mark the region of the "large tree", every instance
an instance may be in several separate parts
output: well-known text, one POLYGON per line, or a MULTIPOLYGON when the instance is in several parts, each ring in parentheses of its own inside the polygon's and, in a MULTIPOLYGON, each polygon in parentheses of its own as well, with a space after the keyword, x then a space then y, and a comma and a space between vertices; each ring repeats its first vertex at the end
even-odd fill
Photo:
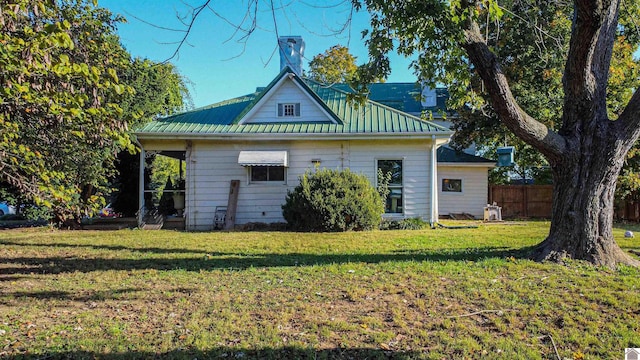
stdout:
MULTIPOLYGON (((496 49, 510 44, 489 44, 488 27, 480 25, 491 21, 500 24, 505 8, 500 7, 497 1, 472 1, 468 0, 446 1, 433 0, 390 2, 379 0, 353 0, 356 7, 366 6, 371 15, 372 31, 367 34, 372 65, 363 69, 364 78, 390 72, 387 55, 395 46, 391 39, 397 40, 397 50, 404 54, 420 54, 416 65, 421 78, 450 85, 452 95, 467 99, 472 106, 477 89, 485 90, 497 116, 509 130, 543 154, 553 170, 554 194, 552 223, 548 237, 537 246, 532 256, 537 260, 583 259, 598 265, 613 267, 620 263, 639 265, 637 261, 621 250, 615 242, 612 233, 614 191, 618 175, 623 165, 625 156, 640 134, 640 93, 636 92, 615 118, 609 115, 607 104, 609 74, 614 44, 619 35, 626 35, 637 44, 637 36, 632 36, 628 22, 618 20, 621 11, 620 1, 575 0, 571 14, 558 13, 557 21, 569 20, 573 23, 568 41, 562 80, 563 97, 561 114, 555 120, 556 126, 552 127, 537 119, 523 108, 513 93, 502 64, 521 55, 516 51, 498 57, 496 49), (471 73, 477 74, 482 82, 481 87, 473 87, 471 73)), ((628 1, 622 10, 636 18, 639 14, 636 2, 628 1)), ((521 24, 534 28, 537 24, 521 24)))
MULTIPOLYGON (((561 116, 563 100, 562 74, 571 32, 572 3, 562 1, 534 1, 502 0, 499 5, 506 10, 498 22, 485 22, 481 27, 488 45, 502 61, 502 70, 509 83, 513 95, 527 113, 553 130, 557 130, 560 125, 557 121, 561 116), (537 24, 533 28, 527 24, 537 24)), ((535 149, 509 131, 500 121, 492 107, 487 93, 481 91, 482 82, 476 74, 472 74, 472 86, 476 88, 484 103, 473 109, 465 108, 458 97, 454 106, 459 109, 459 116, 452 119, 456 131, 453 138, 454 145, 466 146, 473 142, 486 153, 495 154, 495 148, 506 144, 516 146, 515 172, 523 178, 545 181, 548 165, 543 156, 535 149)), ((614 44, 607 95, 607 105, 610 118, 615 119, 629 100, 637 83, 640 66, 640 60, 633 58, 634 38, 619 33, 614 44)), ((631 166, 632 162, 627 161, 624 171, 626 180, 633 180, 640 168, 631 166)), ((503 172, 504 168, 494 168, 493 173, 503 172)), ((622 22, 630 14, 621 13, 622 22)))
POLYGON ((171 68, 158 67, 150 70, 152 63, 133 62, 129 54, 120 44, 114 28, 122 19, 97 6, 95 1, 77 0, 16 0, 2 3, 0 10, 0 108, 0 180, 8 183, 30 199, 53 210, 60 222, 72 217, 76 219, 97 209, 103 204, 102 197, 111 191, 109 179, 115 174, 114 163, 117 155, 122 149, 134 150, 129 126, 142 120, 146 114, 138 99, 151 95, 140 92, 135 98, 134 80, 146 81, 143 77, 150 75, 166 78, 171 68))

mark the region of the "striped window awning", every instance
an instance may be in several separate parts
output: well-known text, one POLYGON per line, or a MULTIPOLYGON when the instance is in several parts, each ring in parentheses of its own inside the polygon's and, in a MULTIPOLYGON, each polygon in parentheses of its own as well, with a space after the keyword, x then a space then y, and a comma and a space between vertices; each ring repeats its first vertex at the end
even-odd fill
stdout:
POLYGON ((241 151, 238 158, 238 164, 242 166, 281 166, 288 167, 288 151, 241 151))

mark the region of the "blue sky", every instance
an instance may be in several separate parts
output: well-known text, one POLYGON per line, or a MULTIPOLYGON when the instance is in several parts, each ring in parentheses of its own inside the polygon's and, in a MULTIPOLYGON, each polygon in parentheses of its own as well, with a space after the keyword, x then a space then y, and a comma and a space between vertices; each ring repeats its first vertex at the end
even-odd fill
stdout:
MULTIPOLYGON (((212 1, 212 9, 227 20, 221 18, 208 9, 204 10, 196 21, 185 45, 181 48, 178 56, 171 60, 191 83, 191 92, 195 106, 199 107, 253 92, 257 86, 266 86, 279 72, 279 56, 277 50, 277 36, 300 35, 305 39, 305 67, 314 56, 337 44, 347 46, 360 64, 366 61, 368 55, 360 33, 368 27, 368 13, 354 13, 351 26, 340 34, 335 35, 335 30, 343 26, 349 17, 351 9, 350 1, 338 0, 321 1, 313 0, 274 0, 276 27, 268 1, 258 1, 257 28, 244 43, 240 42, 241 33, 234 34, 235 28, 229 23, 240 24, 247 11, 248 0, 228 0, 224 1, 212 1)), ((190 14, 188 4, 198 6, 205 0, 99 0, 99 5, 127 18, 127 23, 119 25, 118 30, 122 43, 132 55, 162 62, 169 58, 177 48, 176 42, 182 38, 182 33, 157 28, 144 22, 167 28, 184 29, 178 17, 190 14)), ((408 68, 411 60, 397 55, 391 58, 392 73, 389 82, 413 82, 417 80, 408 68)))

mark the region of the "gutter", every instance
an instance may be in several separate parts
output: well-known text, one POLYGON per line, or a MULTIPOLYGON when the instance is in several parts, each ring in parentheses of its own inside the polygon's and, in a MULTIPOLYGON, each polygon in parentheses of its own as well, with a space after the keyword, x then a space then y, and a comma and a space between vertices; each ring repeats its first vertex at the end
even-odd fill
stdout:
POLYGON ((429 133, 410 132, 400 133, 388 133, 383 135, 368 133, 327 133, 317 134, 313 133, 285 134, 277 133, 273 134, 265 133, 239 133, 217 134, 213 135, 207 134, 163 133, 140 133, 136 134, 138 139, 147 140, 245 140, 249 139, 276 140, 350 140, 363 139, 367 140, 388 139, 396 138, 401 139, 442 139, 446 141, 438 141, 438 145, 448 143, 453 132, 449 131, 442 131, 437 134, 429 133))

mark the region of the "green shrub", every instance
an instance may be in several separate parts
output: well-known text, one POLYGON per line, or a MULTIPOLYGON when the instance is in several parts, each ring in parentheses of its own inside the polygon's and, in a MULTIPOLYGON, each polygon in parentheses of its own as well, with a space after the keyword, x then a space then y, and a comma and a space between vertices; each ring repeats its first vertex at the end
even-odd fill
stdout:
POLYGON ((430 227, 430 224, 419 218, 408 218, 410 219, 390 220, 386 220, 382 221, 379 227, 380 230, 419 230, 424 229, 430 227))
POLYGON ((0 217, 0 221, 19 221, 26 220, 23 215, 17 214, 6 214, 1 216, 0 217))
POLYGON ((356 230, 370 230, 378 227, 384 210, 384 204, 381 198, 366 176, 353 173, 347 169, 343 171, 324 169, 319 169, 314 173, 307 172, 300 177, 300 184, 292 191, 288 192, 285 204, 282 206, 284 218, 292 229, 300 231, 326 231, 330 232, 356 230))

